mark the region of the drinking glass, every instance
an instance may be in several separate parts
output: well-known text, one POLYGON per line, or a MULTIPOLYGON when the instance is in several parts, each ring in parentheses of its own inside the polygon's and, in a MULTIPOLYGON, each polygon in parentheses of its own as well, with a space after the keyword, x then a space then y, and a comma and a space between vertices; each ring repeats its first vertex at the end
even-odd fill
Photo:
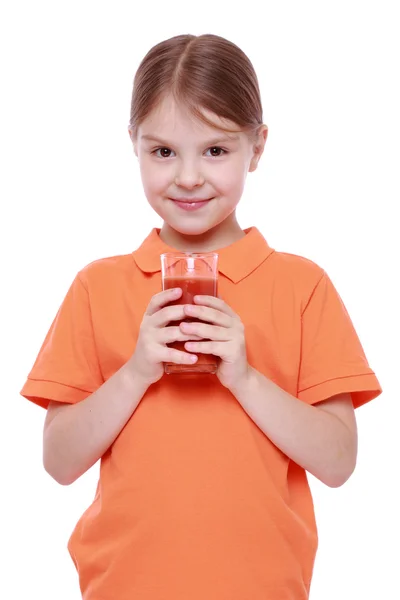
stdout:
MULTIPOLYGON (((201 253, 170 253, 161 254, 162 280, 162 289, 181 288, 183 293, 178 300, 174 300, 173 304, 194 304, 193 299, 194 295, 204 295, 217 296, 218 274, 218 254, 213 252, 201 253)), ((198 361, 192 365, 186 365, 170 363, 165 363, 164 371, 168 374, 188 372, 215 374, 219 360, 215 355, 197 353, 198 361)), ((187 352, 184 347, 184 342, 174 342, 168 346, 187 352)), ((201 320, 194 318, 184 318, 185 322, 200 322, 201 320)), ((171 322, 170 325, 177 325, 177 322, 171 322)))

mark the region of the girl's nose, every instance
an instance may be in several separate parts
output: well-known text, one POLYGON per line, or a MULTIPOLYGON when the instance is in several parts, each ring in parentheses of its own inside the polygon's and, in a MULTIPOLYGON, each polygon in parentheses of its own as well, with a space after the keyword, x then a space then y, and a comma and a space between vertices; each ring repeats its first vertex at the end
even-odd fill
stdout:
POLYGON ((175 183, 177 186, 184 187, 188 189, 204 184, 205 178, 201 171, 195 163, 188 164, 186 163, 179 168, 175 178, 175 183))

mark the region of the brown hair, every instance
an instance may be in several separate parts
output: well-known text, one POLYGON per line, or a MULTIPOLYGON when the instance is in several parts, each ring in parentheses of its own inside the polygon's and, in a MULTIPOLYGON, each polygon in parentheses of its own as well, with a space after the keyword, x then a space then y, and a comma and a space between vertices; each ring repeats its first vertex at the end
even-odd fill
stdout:
MULTIPOLYGON (((207 109, 223 119, 228 119, 236 124, 251 137, 256 136, 258 128, 263 124, 262 108, 258 80, 252 64, 247 56, 238 46, 222 37, 211 34, 197 36, 188 34, 176 36, 161 42, 151 48, 140 63, 134 79, 129 126, 132 138, 136 139, 138 127, 165 96, 171 94, 177 103, 183 104, 196 117, 208 125, 215 126, 200 110, 207 109)), ((233 132, 234 130, 226 128, 220 128, 227 132, 233 132)))

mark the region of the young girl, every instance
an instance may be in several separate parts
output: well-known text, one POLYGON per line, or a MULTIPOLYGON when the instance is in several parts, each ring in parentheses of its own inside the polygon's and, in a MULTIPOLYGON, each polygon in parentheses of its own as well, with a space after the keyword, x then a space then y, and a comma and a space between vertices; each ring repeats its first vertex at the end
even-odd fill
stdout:
POLYGON ((98 260, 80 270, 68 291, 21 392, 29 400, 47 409, 44 431, 44 469, 62 485, 71 484, 101 458, 100 476, 95 497, 75 527, 67 546, 79 574, 82 596, 89 600, 307 600, 318 541, 307 471, 330 487, 341 486, 350 476, 356 465, 357 433, 354 409, 381 394, 380 384, 370 367, 348 314, 326 271, 306 258, 273 250, 255 226, 242 231, 235 214, 248 173, 256 170, 267 138, 257 78, 249 58, 234 44, 216 35, 181 35, 159 43, 146 54, 135 76, 129 130, 148 202, 163 221, 162 229, 154 229, 134 253, 98 260), (173 250, 193 252, 216 251, 219 255, 219 297, 198 296, 192 305, 179 305, 180 289, 161 292, 160 253, 173 250), (217 374, 164 374, 164 362, 192 365, 200 352, 220 357, 217 374), (170 348, 175 341, 185 342, 185 352, 170 348), (193 323, 181 322, 189 316, 200 320, 193 323))

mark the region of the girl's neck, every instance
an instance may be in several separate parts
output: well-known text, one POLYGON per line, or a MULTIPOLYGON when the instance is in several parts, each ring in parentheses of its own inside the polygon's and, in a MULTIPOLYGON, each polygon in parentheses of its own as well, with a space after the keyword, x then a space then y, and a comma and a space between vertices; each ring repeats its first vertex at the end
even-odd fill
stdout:
POLYGON ((165 222, 162 227, 160 233, 161 240, 169 246, 181 252, 211 252, 230 245, 245 236, 244 232, 240 227, 234 214, 222 223, 200 235, 189 235, 178 232, 165 222))

